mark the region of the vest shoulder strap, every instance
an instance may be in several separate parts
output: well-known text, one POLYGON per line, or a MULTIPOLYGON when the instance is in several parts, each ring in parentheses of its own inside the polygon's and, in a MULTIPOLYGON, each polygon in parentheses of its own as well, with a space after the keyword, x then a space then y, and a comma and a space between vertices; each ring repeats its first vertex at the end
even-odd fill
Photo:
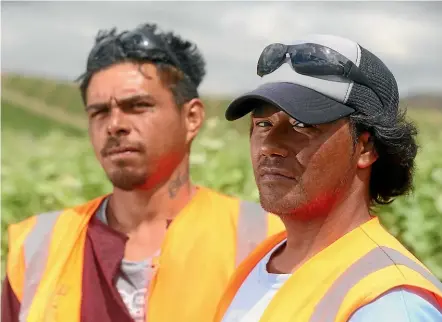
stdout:
POLYGON ((35 292, 42 275, 45 269, 50 247, 52 233, 56 224, 62 213, 72 210, 76 213, 83 213, 94 210, 104 197, 100 197, 77 207, 34 215, 18 223, 8 226, 8 240, 9 247, 7 265, 7 273, 10 280, 11 286, 17 297, 22 303, 30 300, 35 292))
POLYGON ((33 228, 30 232, 25 240, 23 246, 24 252, 24 256, 25 268, 29 267, 33 257, 37 255, 41 256, 43 252, 47 251, 49 247, 50 238, 50 234, 54 227, 57 219, 62 212, 63 211, 54 211, 40 214, 34 217, 37 219, 33 228))
POLYGON ((268 228, 268 218, 269 214, 258 204, 253 202, 241 200, 239 206, 239 210, 237 230, 237 246, 235 262, 237 267, 267 236, 268 228))
POLYGON ((19 301, 21 302, 23 294, 22 295, 25 271, 25 269, 23 245, 27 237, 35 225, 36 221, 36 216, 31 216, 20 222, 9 225, 7 230, 8 242, 8 246, 6 268, 6 274, 12 289, 19 301))
POLYGON ((33 263, 39 263, 38 266, 45 265, 45 260, 40 258, 43 253, 48 250, 50 239, 50 234, 61 211, 55 211, 32 216, 19 223, 10 226, 9 241, 10 254, 8 257, 8 277, 14 280, 12 286, 19 300, 22 300, 22 296, 26 293, 23 289, 25 281, 38 279, 44 268, 34 267, 33 263), (16 269, 20 261, 22 268, 16 269), (37 260, 33 261, 35 256, 37 260), (16 285, 21 285, 18 287, 14 287, 16 285))
MULTIPOLYGON (((236 246, 235 267, 237 267, 256 247, 259 244, 268 236, 269 228, 269 218, 270 214, 261 207, 259 203, 239 199, 205 187, 202 187, 210 198, 210 202, 215 211, 219 211, 219 207, 213 205, 225 205, 228 207, 223 211, 228 211, 232 213, 233 216, 236 216, 236 246), (232 209, 227 209, 231 207, 226 205, 231 205, 232 209)), ((221 215, 227 217, 228 214, 223 213, 221 215)), ((278 228, 275 224, 274 231, 278 228)))
MULTIPOLYGON (((355 262, 343 273, 335 281, 316 306, 314 312, 308 322, 331 322, 338 321, 337 316, 343 302, 348 293, 362 280, 366 277, 388 267, 395 267, 400 271, 402 265, 417 273, 433 285, 439 302, 442 306, 442 283, 423 266, 401 252, 392 248, 384 246, 379 246, 370 251, 355 262)), ((404 277, 402 281, 398 282, 396 286, 407 285, 408 280, 404 277)))
POLYGON ((35 216, 36 220, 35 224, 27 236, 23 244, 23 253, 25 268, 23 287, 23 296, 20 311, 20 321, 27 321, 33 311, 37 316, 44 311, 48 300, 45 296, 39 298, 40 285, 45 282, 44 293, 50 293, 57 290, 53 289, 58 286, 52 283, 53 278, 47 279, 45 274, 51 274, 57 278, 63 271, 63 265, 58 264, 67 262, 68 256, 75 250, 83 250, 83 243, 74 248, 79 236, 85 236, 85 228, 91 217, 102 201, 104 197, 100 197, 79 206, 62 210, 42 214, 35 216), (64 244, 60 245, 59 240, 64 240, 64 244))
POLYGON ((52 232, 59 217, 62 211, 53 211, 35 216, 36 222, 33 228, 28 235, 23 244, 23 252, 25 267, 24 285, 22 302, 21 304, 20 317, 27 316, 28 312, 27 311, 31 304, 45 270, 46 265, 49 252, 52 232))

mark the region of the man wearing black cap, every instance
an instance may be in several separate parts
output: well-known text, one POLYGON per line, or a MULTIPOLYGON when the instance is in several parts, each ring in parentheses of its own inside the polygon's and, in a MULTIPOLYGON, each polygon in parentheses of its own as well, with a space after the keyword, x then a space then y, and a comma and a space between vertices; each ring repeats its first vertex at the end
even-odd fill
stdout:
POLYGON ((262 208, 280 216, 286 227, 286 232, 279 233, 263 242, 240 266, 233 277, 218 307, 216 321, 306 322, 419 321, 442 321, 442 283, 396 239, 384 229, 372 211, 372 206, 385 204, 408 192, 412 186, 413 170, 417 148, 415 140, 416 129, 398 108, 399 96, 395 78, 381 60, 355 42, 339 37, 324 35, 313 35, 289 45, 271 44, 264 49, 258 61, 257 72, 266 83, 232 102, 226 113, 227 120, 235 120, 251 112, 251 155, 262 208))

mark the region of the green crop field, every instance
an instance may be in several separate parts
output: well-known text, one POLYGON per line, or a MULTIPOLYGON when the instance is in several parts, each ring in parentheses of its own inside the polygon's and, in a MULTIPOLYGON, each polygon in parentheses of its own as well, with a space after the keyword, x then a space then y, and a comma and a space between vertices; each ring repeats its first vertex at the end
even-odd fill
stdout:
MULTIPOLYGON (((2 239, 2 267, 7 249, 6 228, 8 224, 19 221, 34 214, 77 204, 110 191, 111 187, 93 155, 84 127, 68 124, 58 117, 56 112, 64 111, 80 125, 85 116, 77 89, 71 84, 64 84, 42 79, 16 76, 2 76, 2 215, 1 219, 2 239), (44 104, 37 108, 32 102, 44 104), (18 99, 17 93, 28 100, 18 99)), ((411 106, 408 115, 418 124, 420 149, 417 161, 415 191, 411 196, 399 198, 390 205, 376 210, 389 230, 396 236, 442 280, 442 110, 411 106)), ((232 123, 224 121, 222 115, 229 100, 205 98, 208 118, 202 131, 193 145, 191 160, 191 174, 194 181, 226 193, 257 201, 258 195, 250 165, 247 129, 247 120, 232 123)))

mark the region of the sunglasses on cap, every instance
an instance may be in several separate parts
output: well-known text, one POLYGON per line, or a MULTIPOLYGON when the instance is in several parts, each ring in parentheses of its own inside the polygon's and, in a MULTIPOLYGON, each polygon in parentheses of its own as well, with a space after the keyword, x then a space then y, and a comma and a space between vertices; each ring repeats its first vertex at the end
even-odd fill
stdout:
MULTIPOLYGON (((141 31, 140 29, 136 29, 122 34, 117 37, 113 36, 107 37, 100 41, 92 50, 88 58, 87 64, 88 66, 94 61, 106 56, 106 47, 110 42, 115 41, 121 46, 125 54, 136 53, 140 56, 140 53, 144 54, 145 58, 147 59, 151 58, 151 53, 156 51, 166 54, 164 58, 157 60, 165 63, 169 63, 184 72, 182 66, 177 58, 169 48, 168 44, 159 37, 150 32, 141 31)), ((139 57, 143 58, 143 56, 139 57)))
POLYGON ((307 76, 340 76, 348 79, 354 82, 365 86, 369 88, 376 94, 383 106, 387 106, 379 93, 368 79, 352 61, 336 51, 328 47, 321 45, 312 43, 308 43, 293 45, 287 45, 279 43, 273 43, 264 48, 259 58, 257 66, 257 74, 261 77, 275 71, 285 63, 290 63, 294 70, 299 74, 307 76))

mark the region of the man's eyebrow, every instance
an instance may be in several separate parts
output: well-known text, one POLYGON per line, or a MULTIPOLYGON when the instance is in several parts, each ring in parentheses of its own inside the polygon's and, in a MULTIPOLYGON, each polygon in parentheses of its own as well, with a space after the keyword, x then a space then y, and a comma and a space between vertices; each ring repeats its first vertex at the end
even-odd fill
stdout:
POLYGON ((86 111, 95 110, 99 110, 105 108, 107 108, 109 104, 107 103, 94 103, 96 104, 91 104, 86 106, 85 109, 86 111))
MULTIPOLYGON (((154 98, 149 94, 136 94, 138 95, 133 95, 121 98, 122 99, 115 99, 119 105, 123 105, 128 104, 139 101, 145 99, 146 99, 152 100, 154 98)), ((109 104, 108 102, 100 102, 102 103, 97 103, 91 104, 86 106, 86 111, 91 110, 106 108, 110 105, 109 104)))

